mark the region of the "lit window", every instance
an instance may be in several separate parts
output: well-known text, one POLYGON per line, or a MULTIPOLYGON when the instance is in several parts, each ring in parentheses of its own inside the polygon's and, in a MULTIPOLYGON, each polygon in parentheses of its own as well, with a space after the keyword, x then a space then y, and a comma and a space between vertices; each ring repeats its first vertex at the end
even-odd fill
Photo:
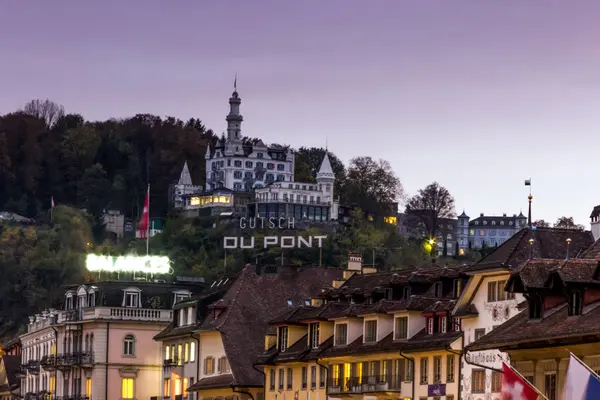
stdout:
POLYGON ((214 373, 214 358, 212 357, 206 357, 204 363, 204 371, 205 375, 210 375, 214 373))
POLYGON ((218 372, 222 374, 230 372, 230 366, 228 361, 226 357, 220 357, 218 361, 218 372))
POLYGON ((125 355, 134 356, 135 354, 135 337, 132 335, 126 335, 124 339, 124 347, 123 354, 125 355))
POLYGON ((134 399, 134 379, 132 378, 122 378, 122 396, 121 394, 122 399, 134 399))
POLYGON ((185 343, 184 350, 184 362, 189 362, 189 344, 187 343, 185 343))
POLYGON ((196 348, 196 344, 195 342, 191 342, 190 345, 190 362, 195 362, 196 348))

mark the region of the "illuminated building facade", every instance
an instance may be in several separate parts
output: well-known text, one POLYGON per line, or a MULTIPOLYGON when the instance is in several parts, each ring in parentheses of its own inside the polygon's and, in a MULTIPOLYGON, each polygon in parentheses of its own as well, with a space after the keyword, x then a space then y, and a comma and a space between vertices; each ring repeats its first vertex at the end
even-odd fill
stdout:
POLYGON ((252 200, 254 196, 253 192, 234 191, 225 188, 221 188, 208 192, 201 192, 182 196, 183 208, 179 211, 183 217, 190 217, 211 215, 214 216, 237 216, 235 217, 245 216, 247 212, 247 206, 252 200))
POLYGON ((458 399, 462 337, 459 320, 451 318, 451 311, 467 278, 462 272, 465 267, 436 267, 378 273, 374 268, 363 267, 361 258, 352 255, 343 279, 334 282, 334 288, 326 291, 305 305, 293 308, 270 321, 272 328, 265 340, 265 352, 257 359, 257 366, 264 368, 266 400, 288 397, 301 400, 354 397, 359 398, 433 398, 458 399))
POLYGON ((21 380, 21 395, 38 396, 50 393, 56 397, 102 400, 148 398, 159 390, 162 364, 162 354, 160 346, 152 338, 172 321, 172 308, 175 303, 200 292, 204 285, 184 282, 166 283, 139 281, 100 282, 70 287, 65 293, 64 306, 61 310, 50 309, 31 317, 27 332, 19 338, 23 346, 21 367, 19 373, 21 380))

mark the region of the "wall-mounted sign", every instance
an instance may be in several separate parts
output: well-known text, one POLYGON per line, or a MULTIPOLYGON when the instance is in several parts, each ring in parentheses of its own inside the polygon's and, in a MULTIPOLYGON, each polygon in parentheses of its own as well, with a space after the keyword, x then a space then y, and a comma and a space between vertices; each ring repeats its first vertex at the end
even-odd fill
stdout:
POLYGON ((428 386, 428 396, 445 396, 446 394, 446 385, 444 384, 431 384, 429 385, 428 386))
POLYGON ((166 274, 172 271, 169 258, 162 256, 118 256, 118 257, 87 254, 86 266, 89 271, 120 272, 138 272, 154 274, 166 274))
MULTIPOLYGON (((325 235, 321 235, 319 236, 309 236, 305 238, 301 236, 264 236, 261 247, 266 248, 274 246, 278 246, 282 248, 312 248, 315 243, 319 249, 322 247, 322 241, 328 237, 325 235)), ((243 237, 224 237, 224 249, 231 249, 240 248, 249 249, 254 248, 261 243, 256 242, 254 237, 247 238, 243 237)))
POLYGON ((504 361, 504 362, 509 363, 510 361, 508 354, 495 351, 485 351, 483 352, 468 352, 465 356, 467 362, 488 366, 492 366, 497 365, 504 361))

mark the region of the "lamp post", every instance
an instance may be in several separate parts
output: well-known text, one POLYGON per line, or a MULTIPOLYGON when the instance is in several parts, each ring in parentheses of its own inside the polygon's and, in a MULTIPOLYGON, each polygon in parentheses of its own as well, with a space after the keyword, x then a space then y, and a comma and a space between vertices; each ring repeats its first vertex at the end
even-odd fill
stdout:
POLYGON ((571 238, 567 238, 566 240, 567 244, 566 258, 567 260, 569 259, 569 255, 570 245, 572 240, 571 238))

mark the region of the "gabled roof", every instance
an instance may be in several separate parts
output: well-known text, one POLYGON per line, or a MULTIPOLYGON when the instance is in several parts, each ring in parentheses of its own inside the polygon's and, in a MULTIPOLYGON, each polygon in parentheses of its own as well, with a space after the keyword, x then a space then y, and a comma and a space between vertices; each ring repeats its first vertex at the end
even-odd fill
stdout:
MULTIPOLYGON (((294 305, 299 305, 320 294, 323 288, 331 286, 333 280, 342 278, 343 272, 340 268, 277 266, 274 272, 266 272, 264 268, 247 265, 241 272, 222 299, 223 303, 227 305, 215 319, 210 316, 205 319, 199 328, 201 331, 212 330, 219 331, 227 357, 230 361, 234 386, 263 386, 264 376, 252 367, 255 361, 264 350, 264 337, 269 330, 268 322, 289 310, 288 300, 294 305)), ((201 387, 195 384, 196 389, 201 387)))
POLYGON ((571 258, 576 258, 581 256, 583 252, 593 244, 593 238, 590 231, 580 231, 567 229, 549 228, 541 228, 531 229, 527 227, 518 232, 492 252, 474 265, 467 269, 468 272, 488 269, 501 268, 515 268, 528 259, 542 258, 559 259, 566 258, 567 254, 567 239, 571 239, 571 243, 569 247, 569 253, 571 258), (533 239, 533 245, 529 244, 529 239, 533 239))
POLYGON ((13 390, 20 386, 20 379, 16 375, 19 369, 21 362, 21 356, 9 355, 5 355, 1 357, 1 361, 4 365, 4 369, 6 373, 6 377, 9 390, 13 390))
POLYGON ((526 291, 530 289, 534 289, 549 288, 552 283, 551 278, 554 276, 558 278, 565 284, 577 284, 600 285, 600 280, 598 280, 596 274, 599 262, 592 259, 536 259, 529 260, 524 263, 512 273, 507 285, 510 286, 513 282, 518 280, 526 291))

